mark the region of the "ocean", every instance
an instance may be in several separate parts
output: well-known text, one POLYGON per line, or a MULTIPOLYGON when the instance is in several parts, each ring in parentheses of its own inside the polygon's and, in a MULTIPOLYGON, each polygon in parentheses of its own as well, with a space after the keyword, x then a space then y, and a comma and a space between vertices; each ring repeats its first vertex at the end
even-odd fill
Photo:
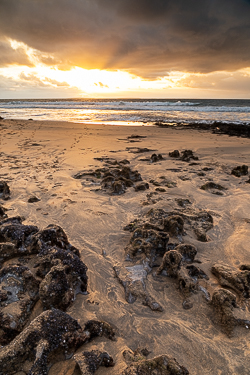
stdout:
POLYGON ((222 123, 231 124, 243 124, 250 125, 250 100, 194 99, 84 99, 72 99, 6 100, 0 100, 0 116, 7 119, 21 119, 48 120, 60 120, 72 122, 120 125, 153 125, 157 122, 176 125, 181 124, 199 123, 210 124, 218 121, 222 123))

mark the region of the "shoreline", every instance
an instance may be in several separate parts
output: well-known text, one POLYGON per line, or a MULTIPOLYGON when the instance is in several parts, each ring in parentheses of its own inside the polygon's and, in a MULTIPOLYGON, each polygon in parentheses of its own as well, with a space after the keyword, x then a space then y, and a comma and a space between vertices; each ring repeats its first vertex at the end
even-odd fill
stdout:
MULTIPOLYGON (((162 355, 172 356, 193 375, 222 373, 247 375, 249 370, 249 328, 235 324, 229 336, 218 321, 218 315, 211 301, 216 290, 227 289, 235 295, 239 308, 230 310, 236 319, 249 320, 249 299, 241 295, 240 291, 224 285, 222 280, 212 270, 214 265, 220 263, 240 273, 240 266, 249 264, 250 186, 248 174, 237 177, 231 174, 233 168, 248 164, 250 155, 250 140, 245 137, 238 138, 203 130, 199 128, 96 125, 55 121, 0 120, 0 180, 7 182, 10 188, 10 199, 5 201, 0 198, 0 204, 6 208, 8 217, 21 216, 25 218, 24 225, 36 225, 40 230, 51 224, 61 226, 69 238, 70 243, 80 251, 80 258, 88 268, 88 295, 78 294, 66 312, 83 327, 87 320, 95 319, 108 322, 116 329, 117 342, 101 337, 84 345, 79 351, 103 350, 108 352, 114 359, 115 366, 108 369, 100 368, 98 374, 120 375, 127 365, 122 354, 125 349, 134 351, 139 347, 148 349, 150 358, 162 355), (194 289, 187 295, 179 287, 180 273, 175 277, 169 277, 164 274, 155 275, 163 259, 163 252, 158 252, 144 278, 145 289, 141 295, 132 294, 131 304, 126 299, 123 281, 133 277, 142 280, 137 274, 127 274, 126 267, 141 266, 144 259, 143 252, 133 257, 133 242, 132 233, 123 229, 136 219, 144 231, 149 211, 157 212, 163 210, 164 220, 172 215, 182 216, 184 228, 177 233, 166 230, 170 244, 187 244, 196 247, 197 253, 193 262, 183 262, 180 270, 184 272, 190 265, 199 267, 209 278, 197 278, 194 289), (131 185, 116 184, 118 193, 112 191, 103 174, 112 172, 114 167, 121 170, 124 160, 129 162, 131 185), (195 159, 186 160, 168 155, 175 150, 192 150, 195 159), (202 229, 207 241, 201 241, 196 234, 202 229), (141 180, 133 180, 135 170, 140 174, 141 180), (153 310, 155 302, 161 306, 162 310, 153 310), (34 196, 39 199, 31 204, 27 201, 34 196), (209 225, 204 228, 204 217, 208 218, 209 225), (150 159, 154 153, 162 158, 150 159), (153 299, 146 304, 148 295, 153 299), (202 220, 196 218, 203 212, 202 220), (134 188, 141 184, 145 185, 139 189, 134 188), (205 185, 214 182, 217 186, 205 185), (126 261, 128 253, 131 259, 126 261)), ((61 359, 50 368, 48 375, 64 374, 68 365, 70 375, 77 375, 73 357, 68 361, 61 359)), ((38 301, 29 320, 38 316, 42 311, 42 304, 38 301)), ((152 216, 152 228, 163 226, 152 216)), ((8 264, 13 264, 17 259, 10 259, 8 264)))

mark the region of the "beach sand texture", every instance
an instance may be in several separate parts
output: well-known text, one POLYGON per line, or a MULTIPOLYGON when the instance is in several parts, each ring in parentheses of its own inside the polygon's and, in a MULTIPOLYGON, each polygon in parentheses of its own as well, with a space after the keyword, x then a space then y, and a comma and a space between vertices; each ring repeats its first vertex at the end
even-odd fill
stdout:
MULTIPOLYGON (((218 263, 239 269, 241 265, 250 264, 250 187, 248 175, 237 177, 231 174, 233 167, 250 164, 250 139, 214 134, 198 130, 150 127, 135 127, 91 125, 73 123, 14 120, 0 120, 0 180, 8 183, 11 193, 10 199, 0 202, 6 209, 9 217, 20 215, 25 218, 24 224, 31 224, 43 228, 50 224, 58 224, 65 230, 71 244, 80 250, 81 258, 88 268, 88 295, 78 294, 73 304, 67 309, 67 313, 78 321, 81 326, 89 319, 103 320, 114 326, 117 332, 117 342, 101 337, 85 345, 84 350, 96 349, 107 352, 114 358, 115 366, 110 368, 100 367, 96 373, 113 375, 122 373, 126 366, 122 353, 126 349, 146 348, 150 351, 149 358, 164 354, 172 356, 192 374, 249 375, 250 359, 249 329, 247 325, 236 326, 229 335, 224 332, 217 320, 211 301, 214 291, 222 287, 218 278, 211 271, 213 265, 218 263), (197 249, 194 265, 201 268, 209 278, 199 279, 200 288, 188 296, 189 309, 182 308, 185 297, 179 288, 175 278, 156 273, 162 257, 155 257, 152 270, 144 276, 145 290, 162 307, 162 311, 153 311, 141 297, 131 304, 126 301, 124 288, 117 277, 115 270, 142 264, 140 256, 133 260, 126 260, 126 249, 132 234, 123 228, 134 220, 142 218, 151 209, 162 209, 166 212, 195 213, 207 211, 213 217, 213 228, 207 231, 207 242, 199 241, 191 226, 184 222, 184 233, 170 236, 169 243, 182 243, 194 245, 197 249), (130 162, 129 167, 139 172, 144 182, 149 184, 149 189, 136 191, 133 186, 127 188, 124 194, 112 194, 102 189, 99 180, 90 176, 74 177, 79 171, 94 170, 108 166, 107 162, 125 160, 130 162), (199 159, 188 162, 169 156, 169 151, 191 149, 199 159), (199 188, 207 182, 219 183, 226 190, 204 190, 199 188), (148 160, 153 153, 161 154, 164 159, 154 162, 148 160), (40 200, 32 204, 27 201, 34 195, 40 200), (138 148, 147 148, 151 151, 139 152, 138 148)), ((236 295, 238 307, 232 310, 236 318, 250 320, 249 301, 228 287, 236 295)), ((67 362, 61 361, 50 367, 49 375, 73 375, 73 358, 67 362)), ((43 311, 39 301, 32 314, 32 320, 43 311)), ((8 265, 16 261, 9 260, 8 265)))

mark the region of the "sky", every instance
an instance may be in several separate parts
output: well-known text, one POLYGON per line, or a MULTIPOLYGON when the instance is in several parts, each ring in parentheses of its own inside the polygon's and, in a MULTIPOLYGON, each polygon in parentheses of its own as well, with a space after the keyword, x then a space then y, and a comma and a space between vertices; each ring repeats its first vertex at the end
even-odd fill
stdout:
POLYGON ((53 98, 92 97, 103 98, 108 97, 131 98, 243 98, 250 99, 250 0, 0 0, 0 98, 53 98))

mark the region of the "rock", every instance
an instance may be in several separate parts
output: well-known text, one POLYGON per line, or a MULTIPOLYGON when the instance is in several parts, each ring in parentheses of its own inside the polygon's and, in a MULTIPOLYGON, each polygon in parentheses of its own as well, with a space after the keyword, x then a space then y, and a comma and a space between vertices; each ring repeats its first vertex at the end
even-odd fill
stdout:
MULTIPOLYGON (((47 251, 46 255, 39 254, 38 261, 35 265, 35 268, 37 268, 37 276, 44 278, 43 282, 43 286, 40 288, 45 288, 43 293, 44 297, 46 288, 49 288, 50 283, 54 280, 52 275, 54 274, 54 277, 60 279, 61 274, 61 282, 70 289, 71 287, 73 294, 73 299, 78 292, 85 293, 87 292, 87 285, 88 279, 87 274, 87 267, 76 254, 69 250, 66 250, 54 247, 47 251), (55 268, 51 274, 50 272, 54 267, 58 267, 58 276, 55 268), (46 278, 47 274, 49 276, 46 278)), ((53 285, 50 286, 53 288, 53 285)))
POLYGON ((183 234, 184 226, 184 221, 182 217, 177 215, 172 215, 163 220, 164 230, 167 231, 172 236, 177 236, 183 234))
POLYGON ((179 158, 180 156, 180 152, 177 150, 172 151, 174 152, 169 152, 169 156, 175 158, 179 158))
POLYGON ((10 190, 8 184, 4 181, 0 181, 0 198, 4 199, 2 200, 6 200, 10 199, 10 190))
POLYGON ((34 203, 40 201, 40 199, 36 196, 32 196, 28 199, 28 203, 34 203))
POLYGON ((231 174, 237 177, 241 177, 241 176, 249 174, 248 173, 248 166, 246 165, 241 165, 243 166, 238 166, 232 169, 231 174))
POLYGON ((141 183, 136 185, 134 188, 136 192, 141 191, 145 191, 145 190, 149 189, 149 184, 144 182, 141 183))
POLYGON ((250 321, 242 319, 236 319, 233 313, 233 309, 237 307, 236 300, 236 296, 231 292, 227 290, 223 289, 219 289, 214 292, 211 303, 213 308, 215 312, 215 316, 216 322, 220 325, 222 329, 226 334, 230 335, 236 326, 249 326, 250 321))
POLYGON ((195 157, 192 150, 185 150, 180 153, 182 153, 182 157, 181 155, 180 160, 188 162, 191 160, 189 159, 198 160, 200 159, 196 156, 195 157))
POLYGON ((166 252, 163 257, 162 262, 160 266, 157 271, 158 276, 163 270, 166 271, 167 276, 176 278, 180 269, 182 259, 182 255, 177 251, 175 250, 171 250, 167 252, 166 252))
POLYGON ((188 370, 184 367, 178 364, 175 358, 167 355, 163 355, 150 359, 145 359, 141 354, 139 357, 135 355, 133 359, 133 353, 131 353, 131 358, 132 362, 120 375, 187 375, 189 374, 188 370))
POLYGON ((6 217, 7 215, 5 213, 6 209, 1 205, 0 206, 0 217, 1 219, 6 217))
POLYGON ((119 194, 117 195, 124 194, 126 190, 126 186, 123 181, 115 181, 111 184, 110 189, 113 194, 119 194))
POLYGON ((114 362, 112 357, 106 352, 101 352, 97 350, 93 350, 90 352, 84 352, 74 355, 74 358, 78 365, 81 371, 82 375, 90 375, 95 373, 97 369, 101 366, 109 367, 114 366, 114 362))
POLYGON ((218 279, 221 286, 229 287, 234 290, 245 298, 250 298, 250 270, 247 269, 243 270, 238 270, 233 267, 226 265, 219 264, 215 264, 212 268, 211 271, 218 279))
POLYGON ((191 245, 184 244, 180 244, 174 249, 177 251, 182 255, 182 261, 187 262, 193 262, 195 257, 197 253, 197 250, 195 246, 191 245))
POLYGON ((30 270, 26 266, 10 265, 0 270, 0 296, 1 294, 0 303, 0 344, 5 345, 11 341, 15 336, 21 332, 27 321, 35 304, 39 298, 38 292, 39 288, 39 281, 35 278, 30 270))
POLYGON ((31 225, 22 225, 22 218, 18 217, 10 218, 4 220, 0 222, 0 242, 10 242, 14 244, 17 248, 21 249, 23 254, 25 254, 25 252, 30 253, 30 249, 28 249, 28 246, 31 236, 38 232, 38 227, 31 225))
POLYGON ((154 153, 154 154, 151 155, 150 160, 152 163, 153 163, 163 160, 163 158, 161 154, 158 154, 158 155, 154 153))
POLYGON ((96 337, 100 337, 103 336, 113 341, 116 341, 115 334, 115 330, 109 323, 102 321, 94 320, 90 320, 85 324, 84 328, 84 332, 86 332, 89 337, 88 339, 90 340, 96 337))
POLYGON ((53 266, 42 281, 39 288, 39 295, 44 308, 45 309, 57 308, 64 311, 68 308, 73 301, 75 297, 74 287, 70 273, 70 267, 66 266, 53 266))
POLYGON ((0 375, 13 375, 22 368, 22 365, 27 361, 29 364, 29 374, 40 375, 48 373, 48 368, 51 363, 55 362, 59 354, 63 355, 68 357, 71 352, 88 340, 88 335, 81 328, 77 321, 65 313, 59 310, 53 309, 42 313, 35 319, 9 345, 1 349, 0 354, 0 375))
POLYGON ((164 192, 166 192, 166 189, 165 188, 161 188, 159 187, 155 189, 155 191, 163 193, 164 192))
POLYGON ((165 254, 166 245, 169 240, 168 234, 163 231, 159 230, 151 229, 146 229, 145 225, 141 227, 134 230, 131 236, 129 245, 125 249, 126 253, 128 257, 132 258, 140 254, 144 254, 149 259, 149 263, 151 266, 155 258, 156 254, 165 254))
POLYGON ((63 229, 59 225, 50 224, 43 230, 38 231, 30 238, 29 245, 30 248, 37 253, 40 253, 44 255, 54 246, 66 250, 70 250, 75 253, 79 256, 79 251, 69 243, 67 236, 63 229))

